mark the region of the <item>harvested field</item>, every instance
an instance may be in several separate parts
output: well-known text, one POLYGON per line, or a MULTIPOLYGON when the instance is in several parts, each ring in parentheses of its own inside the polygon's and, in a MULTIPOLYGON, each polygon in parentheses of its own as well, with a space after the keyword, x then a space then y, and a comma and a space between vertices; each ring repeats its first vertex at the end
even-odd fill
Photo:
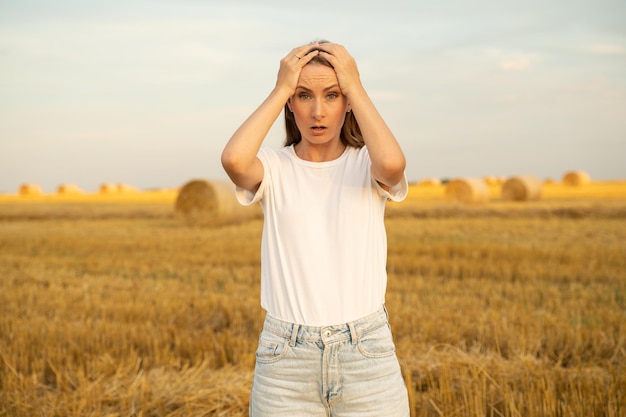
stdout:
MULTIPOLYGON (((191 227, 173 213, 177 192, 153 192, 106 198, 100 195, 61 196, 0 196, 0 416, 246 416, 256 345, 263 318, 259 304, 260 218, 218 227, 191 227)), ((512 202, 500 199, 500 186, 489 186, 490 203, 475 206, 445 200, 445 186, 412 187, 405 203, 388 205, 387 225, 389 240, 387 305, 414 416, 626 416, 626 184, 614 182, 572 187, 544 183, 541 201, 512 202)))

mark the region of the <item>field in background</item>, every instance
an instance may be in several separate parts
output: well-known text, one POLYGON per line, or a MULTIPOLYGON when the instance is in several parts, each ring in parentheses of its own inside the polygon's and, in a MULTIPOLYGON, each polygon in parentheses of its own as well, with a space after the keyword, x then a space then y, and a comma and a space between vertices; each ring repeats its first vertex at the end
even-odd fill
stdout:
MULTIPOLYGON (((0 196, 0 416, 246 416, 257 339, 263 318, 259 304, 260 220, 214 228, 190 228, 172 211, 176 193, 140 193, 111 200, 101 196, 0 196)), ((626 183, 610 182, 576 188, 544 183, 541 201, 514 203, 500 200, 498 186, 490 187, 491 203, 469 206, 444 200, 444 187, 413 186, 405 203, 388 205, 389 263, 388 308, 414 416, 626 416, 626 183)))

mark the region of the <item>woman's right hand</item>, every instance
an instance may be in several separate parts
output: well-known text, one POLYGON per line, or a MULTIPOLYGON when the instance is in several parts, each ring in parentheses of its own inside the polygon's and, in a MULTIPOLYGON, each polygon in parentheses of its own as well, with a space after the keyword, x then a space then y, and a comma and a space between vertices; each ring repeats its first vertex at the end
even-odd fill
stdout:
POLYGON ((295 92, 295 91, 301 70, 312 59, 319 54, 319 44, 315 43, 312 43, 295 48, 281 60, 276 85, 276 89, 284 89, 288 92, 290 98, 295 92))

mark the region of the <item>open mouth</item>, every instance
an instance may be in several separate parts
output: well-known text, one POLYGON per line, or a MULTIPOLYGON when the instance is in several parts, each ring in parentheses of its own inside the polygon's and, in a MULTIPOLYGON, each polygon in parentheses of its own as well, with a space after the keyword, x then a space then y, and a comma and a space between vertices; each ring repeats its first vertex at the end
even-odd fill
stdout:
POLYGON ((322 133, 326 128, 325 126, 312 126, 311 129, 314 132, 318 133, 322 133))

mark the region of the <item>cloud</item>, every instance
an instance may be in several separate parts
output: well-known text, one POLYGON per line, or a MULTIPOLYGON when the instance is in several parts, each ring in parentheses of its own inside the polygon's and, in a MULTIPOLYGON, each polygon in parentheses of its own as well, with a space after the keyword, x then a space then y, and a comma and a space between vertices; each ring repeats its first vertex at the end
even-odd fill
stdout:
POLYGON ((499 62, 499 68, 505 71, 522 71, 527 70, 530 66, 531 62, 529 58, 523 57, 506 59, 499 62))
POLYGON ((606 43, 601 44, 595 44, 583 46, 582 49, 584 52, 595 55, 626 55, 626 47, 622 45, 616 44, 606 43))
POLYGON ((256 26, 251 22, 243 21, 140 21, 124 22, 95 20, 74 22, 57 22, 39 25, 36 29, 29 25, 17 28, 0 28, 0 50, 14 58, 47 59, 53 63, 88 64, 100 65, 116 61, 123 60, 127 63, 144 63, 170 65, 179 63, 183 65, 196 64, 207 65, 215 62, 230 63, 239 60, 237 53, 233 51, 232 45, 244 45, 247 41, 242 34, 256 26), (226 34, 229 36, 229 44, 217 41, 226 34))

